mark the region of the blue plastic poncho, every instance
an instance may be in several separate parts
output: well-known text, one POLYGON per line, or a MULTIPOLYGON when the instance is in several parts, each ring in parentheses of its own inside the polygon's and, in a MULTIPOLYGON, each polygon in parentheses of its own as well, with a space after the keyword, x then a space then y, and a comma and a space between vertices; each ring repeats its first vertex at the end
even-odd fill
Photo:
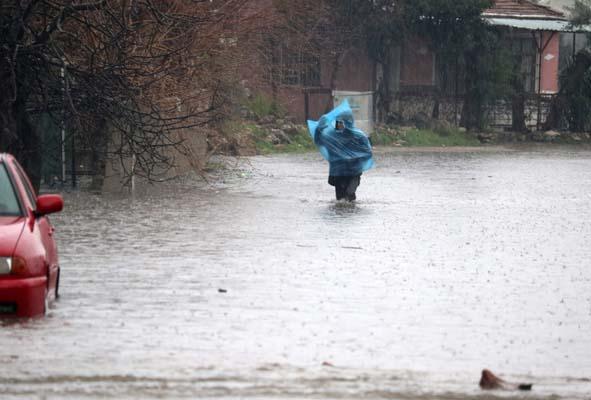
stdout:
POLYGON ((353 176, 358 175, 374 166, 371 145, 367 137, 364 132, 354 127, 354 120, 352 111, 347 100, 345 100, 337 107, 330 112, 324 115, 317 121, 307 120, 309 132, 311 136, 323 157, 328 161, 330 166, 329 176, 353 176), (341 130, 336 130, 336 121, 343 121, 345 128, 341 130))

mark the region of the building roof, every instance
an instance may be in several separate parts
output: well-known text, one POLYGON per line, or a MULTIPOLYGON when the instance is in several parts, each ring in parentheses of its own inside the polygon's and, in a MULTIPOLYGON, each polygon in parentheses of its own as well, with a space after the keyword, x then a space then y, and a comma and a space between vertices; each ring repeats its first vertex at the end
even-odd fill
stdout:
POLYGON ((575 32, 591 32, 591 26, 582 26, 574 27, 562 12, 555 10, 548 6, 537 4, 527 0, 494 0, 494 6, 484 11, 482 15, 484 19, 493 25, 503 26, 534 31, 575 32))
POLYGON ((533 31, 543 31, 566 32, 591 32, 591 27, 573 27, 569 21, 561 20, 534 19, 522 18, 505 18, 487 17, 486 21, 492 25, 504 26, 533 31))
POLYGON ((527 0, 494 0, 494 6, 484 11, 483 16, 486 18, 507 18, 530 19, 557 20, 566 20, 565 15, 564 14, 549 7, 537 4, 527 0))

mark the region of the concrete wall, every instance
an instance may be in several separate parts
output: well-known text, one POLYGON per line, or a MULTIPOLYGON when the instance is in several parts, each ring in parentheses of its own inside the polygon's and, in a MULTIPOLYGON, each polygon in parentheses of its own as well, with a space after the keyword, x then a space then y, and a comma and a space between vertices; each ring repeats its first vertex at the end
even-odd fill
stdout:
MULTIPOLYGON (((173 159, 174 163, 173 167, 159 175, 157 179, 169 179, 182 176, 192 171, 199 171, 204 167, 207 160, 207 132, 203 130, 191 129, 193 130, 181 130, 172 134, 172 139, 183 143, 176 148, 171 147, 164 150, 165 154, 173 159)), ((132 158, 128 157, 121 159, 113 155, 106 163, 105 176, 102 190, 106 192, 121 192, 130 190, 128 173, 131 169, 132 164, 132 158)), ((135 180, 135 184, 140 187, 148 183, 145 179, 137 177, 135 180)), ((141 174, 142 170, 137 172, 141 174)))

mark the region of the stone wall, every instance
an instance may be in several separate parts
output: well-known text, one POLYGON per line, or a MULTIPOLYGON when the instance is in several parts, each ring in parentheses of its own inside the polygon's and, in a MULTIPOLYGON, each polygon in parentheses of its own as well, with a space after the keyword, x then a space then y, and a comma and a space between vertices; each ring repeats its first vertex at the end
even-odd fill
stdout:
POLYGON ((513 132, 509 131, 483 132, 477 133, 476 136, 482 144, 499 144, 521 142, 538 142, 562 144, 574 144, 591 143, 591 133, 585 133, 561 132, 549 130, 551 131, 536 131, 528 133, 513 132))
MULTIPOLYGON (((415 122, 418 120, 430 119, 432 115, 435 102, 434 96, 430 94, 408 94, 400 93, 392 105, 394 122, 398 123, 415 122)), ((457 103, 453 98, 440 98, 439 113, 439 119, 445 120, 453 124, 459 123, 460 119, 463 101, 462 99, 457 99, 457 103)))
MULTIPOLYGON (((526 126, 533 130, 537 129, 538 121, 538 109, 540 112, 540 123, 544 123, 549 113, 552 96, 550 95, 542 95, 540 96, 531 96, 526 99, 524 110, 526 126)), ((512 126, 512 106, 511 101, 501 100, 496 102, 493 106, 488 109, 489 113, 490 125, 493 127, 504 128, 512 126)))
MULTIPOLYGON (((435 102, 435 98, 433 94, 421 94, 399 93, 392 106, 393 113, 392 114, 393 122, 398 123, 413 122, 427 118, 431 118, 435 102)), ((489 125, 493 128, 511 128, 512 124, 512 105, 510 101, 500 100, 492 106, 488 108, 489 125)), ((439 118, 447 121, 453 124, 459 124, 463 105, 463 98, 444 97, 440 98, 439 113, 439 118)), ((538 96, 532 96, 526 99, 525 110, 525 117, 527 127, 534 130, 537 128, 538 116, 538 96)), ((552 96, 550 95, 543 95, 539 97, 540 101, 539 107, 540 111, 540 122, 544 123, 549 112, 552 96)))

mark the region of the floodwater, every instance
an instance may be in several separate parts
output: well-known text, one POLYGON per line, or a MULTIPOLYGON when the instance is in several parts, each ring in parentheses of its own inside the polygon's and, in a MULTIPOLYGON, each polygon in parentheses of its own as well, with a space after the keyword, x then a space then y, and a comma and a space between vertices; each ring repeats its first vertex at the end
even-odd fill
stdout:
POLYGON ((376 153, 377 168, 363 175, 356 204, 336 203, 326 180, 327 165, 316 154, 257 157, 229 162, 238 168, 206 183, 194 181, 171 184, 134 197, 65 193, 65 212, 53 217, 59 244, 62 269, 61 296, 44 319, 0 322, 0 398, 5 399, 312 399, 590 399, 591 389, 591 149, 551 146, 540 147, 430 150, 381 150, 376 153), (533 392, 482 392, 477 386, 482 368, 488 368, 508 381, 533 383, 533 392))

